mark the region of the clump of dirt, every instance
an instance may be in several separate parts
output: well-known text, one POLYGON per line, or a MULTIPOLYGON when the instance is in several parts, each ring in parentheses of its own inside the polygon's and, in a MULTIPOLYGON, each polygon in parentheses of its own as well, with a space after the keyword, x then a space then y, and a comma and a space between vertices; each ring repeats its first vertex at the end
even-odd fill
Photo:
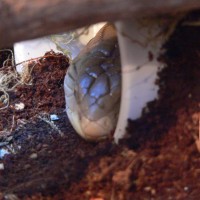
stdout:
MULTIPOLYGON (((48 52, 41 58, 35 63, 34 61, 30 62, 23 67, 28 68, 24 70, 23 76, 21 79, 16 75, 15 83, 10 85, 18 85, 12 90, 8 92, 9 96, 9 105, 7 109, 1 110, 0 121, 0 131, 6 130, 10 129, 13 125, 13 121, 17 123, 20 119, 25 120, 29 119, 34 116, 40 113, 54 113, 58 108, 61 109, 65 108, 63 89, 63 79, 65 75, 67 68, 69 65, 69 59, 61 53, 48 52), (24 109, 18 109, 17 106, 21 104, 23 105, 24 109)), ((4 71, 8 69, 10 73, 16 73, 14 68, 8 68, 3 67, 4 71)))
POLYGON ((14 151, 0 159, 0 166, 5 166, 0 171, 0 199, 64 199, 77 200, 82 199, 95 200, 162 199, 187 199, 198 200, 200 196, 199 191, 200 185, 199 181, 200 177, 200 143, 199 138, 200 98, 200 27, 179 26, 163 48, 167 51, 159 58, 167 65, 159 74, 159 98, 148 105, 148 112, 144 112, 140 119, 133 121, 129 120, 129 124, 126 138, 120 141, 120 145, 115 145, 112 140, 105 141, 98 143, 90 143, 80 138, 73 130, 64 111, 65 107, 63 87, 63 80, 68 63, 68 59, 64 55, 50 53, 50 58, 42 58, 34 68, 32 76, 32 86, 21 86, 11 94, 10 106, 22 101, 25 105, 24 110, 18 112, 9 107, 6 111, 1 112, 1 123, 8 125, 4 122, 15 114, 15 119, 19 119, 16 128, 12 130, 11 138, 3 140, 10 143, 3 147, 14 151), (57 121, 52 121, 49 117, 49 113, 58 115, 57 121))

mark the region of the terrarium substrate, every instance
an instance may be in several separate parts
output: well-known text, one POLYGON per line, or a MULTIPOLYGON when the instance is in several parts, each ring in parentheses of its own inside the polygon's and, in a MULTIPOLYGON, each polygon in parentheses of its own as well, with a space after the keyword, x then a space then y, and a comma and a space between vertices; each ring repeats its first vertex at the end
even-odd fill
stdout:
POLYGON ((63 55, 50 52, 36 62, 28 64, 35 67, 32 70, 30 84, 21 84, 9 93, 9 107, 0 111, 0 152, 8 153, 0 158, 0 199, 37 199, 104 200, 153 199, 157 200, 164 199, 187 199, 196 200, 200 199, 200 146, 199 142, 200 94, 200 28, 183 26, 177 28, 173 35, 164 47, 166 51, 160 58, 166 65, 164 69, 159 72, 159 98, 148 105, 140 119, 133 121, 129 120, 126 137, 118 145, 114 144, 112 138, 98 143, 90 143, 80 138, 72 128, 66 116, 63 85, 63 81, 68 65, 68 59, 63 55), (24 103, 24 109, 17 110, 15 104, 24 103))

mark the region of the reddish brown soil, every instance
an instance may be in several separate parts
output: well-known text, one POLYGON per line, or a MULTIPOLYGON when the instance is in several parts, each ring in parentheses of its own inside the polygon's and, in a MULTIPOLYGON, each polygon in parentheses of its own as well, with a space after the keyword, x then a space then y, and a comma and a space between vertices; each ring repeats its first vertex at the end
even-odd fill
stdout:
POLYGON ((15 116, 15 126, 10 137, 1 136, 0 143, 7 141, 17 153, 6 155, 0 162, 4 164, 4 170, 0 170, 0 199, 30 199, 105 200, 142 200, 146 199, 157 200, 196 200, 200 199, 200 145, 197 139, 199 132, 200 104, 200 27, 178 27, 165 46, 166 51, 160 59, 167 65, 159 74, 158 83, 160 87, 158 100, 149 103, 148 110, 141 118, 135 121, 129 121, 127 137, 121 141, 120 145, 116 145, 110 140, 97 143, 90 143, 83 140, 75 133, 70 125, 64 110, 65 106, 63 90, 63 79, 68 63, 64 56, 53 55, 49 58, 41 59, 33 72, 33 86, 20 86, 11 96, 10 106, 17 102, 25 102, 25 110, 16 112, 10 107, 5 111, 1 110, 0 123, 7 126, 11 126, 12 116, 15 116), (44 112, 58 114, 60 120, 54 121, 54 128, 45 122, 44 112))

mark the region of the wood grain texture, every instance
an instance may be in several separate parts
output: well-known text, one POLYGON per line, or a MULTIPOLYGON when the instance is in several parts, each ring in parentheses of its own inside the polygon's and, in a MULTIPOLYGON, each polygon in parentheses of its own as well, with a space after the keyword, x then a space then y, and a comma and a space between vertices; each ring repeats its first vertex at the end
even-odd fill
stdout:
POLYGON ((5 47, 11 45, 15 42, 23 40, 30 39, 47 35, 66 31, 87 25, 103 21, 114 21, 122 19, 125 19, 136 16, 151 15, 169 13, 174 13, 182 11, 187 11, 192 9, 196 9, 200 7, 200 0, 169 0, 165 1, 159 0, 41 0, 22 0, 18 1, 14 0, 0 0, 0 47, 5 47))

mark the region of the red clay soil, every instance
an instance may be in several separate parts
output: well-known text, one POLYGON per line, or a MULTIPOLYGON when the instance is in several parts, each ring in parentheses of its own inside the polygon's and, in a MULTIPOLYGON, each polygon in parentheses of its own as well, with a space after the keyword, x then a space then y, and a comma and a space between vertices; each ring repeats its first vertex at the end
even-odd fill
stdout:
POLYGON ((3 128, 12 126, 13 115, 15 124, 10 136, 0 135, 0 143, 9 142, 6 148, 10 148, 14 153, 6 155, 0 160, 0 164, 4 164, 4 169, 0 171, 0 199, 19 199, 34 200, 38 199, 59 200, 65 199, 70 200, 145 200, 200 200, 200 141, 198 141, 200 112, 200 28, 179 26, 164 47, 167 51, 159 58, 166 64, 164 69, 159 72, 159 98, 148 105, 140 119, 133 121, 129 120, 126 138, 120 141, 120 145, 115 145, 111 139, 98 143, 90 143, 80 138, 73 130, 64 111, 65 107, 63 88, 63 80, 68 64, 68 59, 60 54, 48 53, 52 56, 41 59, 34 68, 32 74, 32 86, 18 86, 15 91, 10 94, 10 105, 8 109, 1 111, 0 122, 3 128), (16 112, 13 107, 16 102, 23 102, 25 106, 24 110, 16 112), (57 114, 59 119, 50 124, 49 114, 57 114))

